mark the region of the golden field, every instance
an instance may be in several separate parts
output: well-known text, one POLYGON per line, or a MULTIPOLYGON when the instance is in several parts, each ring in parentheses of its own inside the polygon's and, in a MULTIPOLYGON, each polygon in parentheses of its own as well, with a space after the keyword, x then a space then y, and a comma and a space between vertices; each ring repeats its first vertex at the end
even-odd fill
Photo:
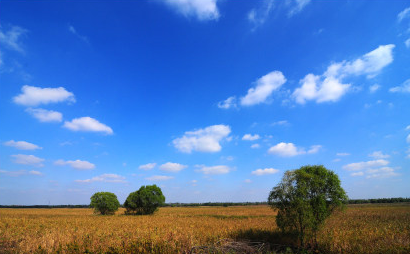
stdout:
MULTIPOLYGON (((158 212, 153 215, 143 216, 124 216, 124 210, 120 210, 113 216, 94 215, 92 209, 0 209, 0 253, 189 253, 194 246, 202 246, 215 244, 222 239, 231 239, 237 241, 254 241, 287 245, 291 244, 291 240, 281 235, 275 224, 275 212, 267 206, 243 206, 239 207, 170 207, 160 208, 158 212)), ((324 253, 410 253, 410 204, 399 204, 375 205, 349 205, 345 211, 336 214, 327 221, 319 236, 319 250, 324 253)))

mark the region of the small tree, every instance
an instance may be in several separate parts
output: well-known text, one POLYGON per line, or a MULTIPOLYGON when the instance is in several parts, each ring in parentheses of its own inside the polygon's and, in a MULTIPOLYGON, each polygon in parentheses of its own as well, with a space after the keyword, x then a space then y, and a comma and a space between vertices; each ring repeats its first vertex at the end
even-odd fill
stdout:
POLYGON ((94 213, 100 213, 103 215, 110 215, 115 214, 115 210, 116 212, 120 206, 120 204, 115 194, 110 192, 97 192, 90 198, 91 200, 90 206, 94 208, 94 213))
POLYGON ((346 194, 341 186, 338 176, 332 171, 327 169, 321 165, 315 165, 313 166, 304 166, 297 170, 289 171, 285 172, 282 180, 270 193, 268 201, 271 206, 278 209, 276 220, 278 227, 284 232, 297 233, 301 245, 304 246, 306 241, 312 237, 314 237, 315 244, 317 245, 317 233, 320 228, 328 217, 337 209, 342 208, 348 199, 346 194))
POLYGON ((130 193, 125 202, 124 206, 126 209, 126 214, 137 214, 141 215, 148 214, 153 214, 157 210, 159 206, 165 203, 165 198, 161 190, 158 186, 154 185, 146 185, 148 186, 143 186, 137 191, 130 193))

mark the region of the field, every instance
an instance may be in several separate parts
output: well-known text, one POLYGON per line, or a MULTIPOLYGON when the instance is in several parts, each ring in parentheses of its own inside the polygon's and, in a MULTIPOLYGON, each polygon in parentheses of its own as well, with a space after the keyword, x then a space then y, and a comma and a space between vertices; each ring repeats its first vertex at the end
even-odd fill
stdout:
MULTIPOLYGON (((202 245, 204 252, 212 249, 208 246, 221 246, 229 241, 242 242, 266 242, 265 246, 292 245, 291 239, 282 235, 275 225, 275 212, 267 206, 244 206, 240 207, 170 207, 162 208, 153 216, 125 216, 122 209, 113 216, 94 215, 92 209, 0 209, 0 253, 188 253, 192 250, 200 251, 202 245)), ((325 253, 410 253, 410 204, 392 204, 388 205, 351 205, 343 212, 337 214, 328 220, 318 239, 320 252, 325 253)))

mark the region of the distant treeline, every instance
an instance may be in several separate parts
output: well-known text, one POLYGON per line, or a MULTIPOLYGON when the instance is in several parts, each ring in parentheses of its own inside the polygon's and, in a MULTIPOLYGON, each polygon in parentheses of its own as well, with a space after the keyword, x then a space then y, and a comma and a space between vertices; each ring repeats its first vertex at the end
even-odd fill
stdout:
MULTIPOLYGON (((263 205, 267 205, 267 202, 207 202, 205 203, 167 203, 162 206, 165 207, 188 207, 211 206, 222 206, 226 207, 231 206, 246 206, 263 205)), ((400 198, 390 198, 368 199, 351 199, 347 202, 350 204, 356 204, 379 203, 393 203, 410 202, 410 198, 404 198, 398 197, 400 198)), ((48 209, 53 208, 90 208, 90 205, 27 205, 29 206, 21 205, 0 205, 0 208, 44 208, 48 209)))

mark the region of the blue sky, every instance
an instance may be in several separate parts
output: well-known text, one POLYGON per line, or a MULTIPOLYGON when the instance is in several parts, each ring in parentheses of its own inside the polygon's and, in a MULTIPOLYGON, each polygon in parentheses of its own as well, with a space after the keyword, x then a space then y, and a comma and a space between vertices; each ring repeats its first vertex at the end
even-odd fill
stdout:
POLYGON ((98 191, 112 191, 122 203, 129 193, 138 189, 141 185, 156 184, 162 188, 168 202, 247 201, 266 201, 269 192, 281 179, 284 172, 308 164, 322 164, 338 174, 350 198, 408 197, 410 192, 410 122, 408 118, 410 105, 410 4, 406 1, 234 1, 230 0, 98 1, 2 1, 0 8, 0 204, 87 204, 91 195, 98 191))

